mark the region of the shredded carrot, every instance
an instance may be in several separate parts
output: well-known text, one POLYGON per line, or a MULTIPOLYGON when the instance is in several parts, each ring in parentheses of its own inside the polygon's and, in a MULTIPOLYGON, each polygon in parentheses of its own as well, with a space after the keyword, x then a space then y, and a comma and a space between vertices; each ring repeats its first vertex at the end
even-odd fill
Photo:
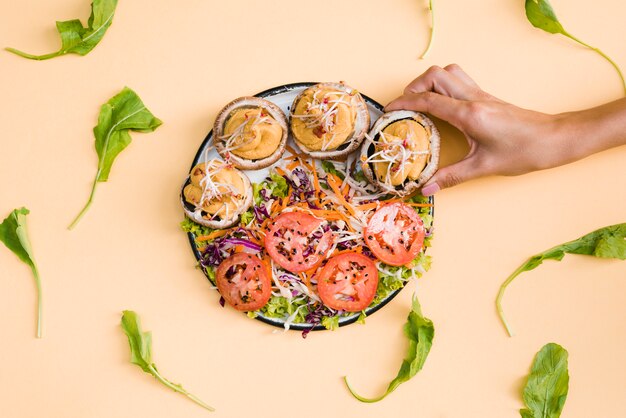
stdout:
POLYGON ((365 211, 377 208, 379 205, 379 203, 377 202, 370 202, 372 203, 362 204, 357 206, 358 209, 362 211, 365 211))
POLYGON ((327 181, 329 185, 335 194, 340 203, 354 216, 357 214, 353 206, 348 203, 339 189, 339 185, 338 184, 340 180, 336 176, 332 174, 328 174, 327 181))
POLYGON ((301 162, 296 160, 288 164, 287 167, 289 170, 293 170, 297 167, 301 165, 300 163, 301 162))
POLYGON ((291 153, 291 154, 295 156, 299 154, 299 153, 294 150, 291 146, 287 144, 285 147, 287 151, 291 153))
POLYGON ((208 235, 200 236, 196 238, 196 241, 202 242, 203 241, 210 241, 225 235, 232 231, 232 227, 228 229, 218 230, 213 231, 209 234, 208 235))
POLYGON ((275 199, 271 206, 269 213, 270 215, 275 212, 279 205, 279 200, 277 199, 275 199))
POLYGON ((289 186, 287 196, 283 198, 283 201, 281 205, 281 212, 285 210, 288 205, 290 198, 289 198, 293 192, 293 190, 291 186, 289 186))
POLYGON ((309 209, 314 215, 322 217, 328 220, 344 220, 349 226, 349 220, 347 216, 343 213, 339 211, 334 210, 314 209, 309 209))
POLYGON ((311 269, 311 270, 304 272, 298 273, 298 276, 311 292, 312 294, 313 292, 312 286, 310 281, 310 277, 307 273, 311 272, 311 271, 315 271, 317 269, 311 269))

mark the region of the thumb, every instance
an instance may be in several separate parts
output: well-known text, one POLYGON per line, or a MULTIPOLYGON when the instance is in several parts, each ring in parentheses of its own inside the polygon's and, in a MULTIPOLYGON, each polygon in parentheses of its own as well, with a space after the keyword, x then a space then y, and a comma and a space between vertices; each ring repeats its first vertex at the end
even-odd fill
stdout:
POLYGON ((458 185, 459 184, 478 177, 482 175, 480 168, 476 163, 476 158, 468 157, 452 165, 445 167, 439 169, 427 183, 423 186, 421 191, 422 195, 427 196, 433 195, 440 190, 458 185))

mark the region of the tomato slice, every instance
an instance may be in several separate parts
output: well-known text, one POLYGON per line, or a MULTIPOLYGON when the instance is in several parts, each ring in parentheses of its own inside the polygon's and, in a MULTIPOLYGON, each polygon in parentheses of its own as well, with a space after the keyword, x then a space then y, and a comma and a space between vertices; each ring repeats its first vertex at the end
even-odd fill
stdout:
POLYGON ((297 273, 313 269, 321 263, 331 249, 334 240, 332 232, 323 230, 321 225, 324 221, 312 215, 301 212, 288 212, 280 215, 270 224, 271 226, 265 237, 265 247, 271 258, 279 265, 290 272, 297 273))
POLYGON ((413 208, 406 204, 397 202, 385 205, 379 208, 370 219, 364 231, 365 240, 367 245, 377 258, 384 263, 395 266, 405 265, 417 257, 422 248, 425 234, 423 223, 419 215, 413 208))
POLYGON ((216 282, 220 293, 227 302, 236 309, 242 311, 253 311, 261 308, 267 303, 271 295, 271 282, 267 265, 260 260, 257 256, 246 253, 235 253, 223 261, 218 267, 216 271, 216 282))
POLYGON ((349 252, 332 257, 323 268, 318 277, 317 289, 320 297, 325 305, 331 308, 351 312, 357 312, 366 308, 372 301, 376 293, 378 282, 378 273, 375 263, 367 256, 354 252, 349 252))

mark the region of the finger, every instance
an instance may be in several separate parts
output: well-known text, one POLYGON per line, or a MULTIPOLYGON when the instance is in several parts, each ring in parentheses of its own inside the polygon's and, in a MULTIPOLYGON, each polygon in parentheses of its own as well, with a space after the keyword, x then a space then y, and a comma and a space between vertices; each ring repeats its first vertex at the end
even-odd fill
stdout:
POLYGON ((415 94, 406 94, 392 101, 385 107, 385 111, 398 110, 402 109, 428 113, 451 124, 462 131, 469 101, 467 102, 432 92, 425 92, 415 94))
POLYGON ((451 64, 443 68, 446 69, 445 70, 454 75, 468 85, 475 89, 475 99, 490 100, 502 102, 503 101, 494 96, 488 93, 481 89, 479 85, 457 64, 451 64))
POLYGON ((463 70, 461 66, 453 63, 446 66, 444 69, 455 76, 466 84, 472 86, 476 88, 480 88, 478 84, 463 70))
POLYGON ((446 167, 440 168, 435 174, 422 188, 421 193, 425 196, 430 196, 443 189, 449 188, 470 180, 486 175, 484 168, 477 163, 477 159, 469 157, 454 164, 446 167))
POLYGON ((437 66, 432 66, 425 72, 414 80, 405 88, 404 93, 419 93, 431 91, 461 100, 473 100, 481 98, 479 94, 480 90, 476 84, 472 82, 470 83, 466 82, 464 78, 460 78, 455 74, 437 66))

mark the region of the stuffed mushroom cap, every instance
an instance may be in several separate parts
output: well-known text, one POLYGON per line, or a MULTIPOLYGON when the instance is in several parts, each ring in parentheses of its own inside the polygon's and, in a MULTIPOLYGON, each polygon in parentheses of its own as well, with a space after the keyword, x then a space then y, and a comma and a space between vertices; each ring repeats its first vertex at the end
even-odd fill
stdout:
POLYGON ((277 161, 284 153, 288 135, 288 125, 286 116, 277 105, 267 100, 257 97, 241 97, 227 104, 219 113, 214 124, 213 135, 213 142, 218 153, 228 162, 241 169, 255 170, 267 167, 277 161))
POLYGON ((360 160, 363 172, 370 182, 378 187, 381 191, 401 197, 411 195, 422 187, 434 174, 438 168, 440 147, 440 135, 435 125, 428 117, 421 113, 407 110, 398 110, 384 113, 374 124, 362 146, 360 160))
POLYGON ((291 107, 290 122, 290 128, 295 143, 302 152, 316 159, 342 159, 359 147, 364 139, 370 124, 370 115, 366 103, 361 95, 354 89, 346 85, 342 83, 320 83, 305 89, 296 97, 291 107))
POLYGON ((252 186, 249 179, 244 173, 228 164, 217 159, 206 162, 200 163, 193 167, 181 190, 181 202, 186 216, 197 223, 215 229, 223 229, 235 225, 239 220, 241 215, 251 207, 253 200, 252 186))

